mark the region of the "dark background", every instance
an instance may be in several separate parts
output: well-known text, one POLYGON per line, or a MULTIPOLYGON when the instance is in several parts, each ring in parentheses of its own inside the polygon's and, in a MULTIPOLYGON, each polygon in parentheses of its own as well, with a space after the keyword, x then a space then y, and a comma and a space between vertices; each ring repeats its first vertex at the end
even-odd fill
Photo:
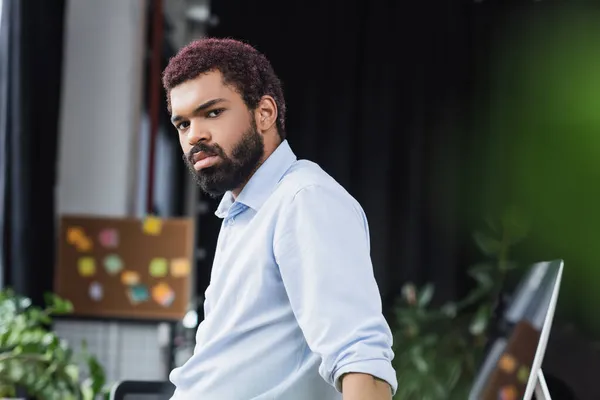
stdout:
MULTIPOLYGON (((288 109, 288 140, 299 157, 314 160, 342 184, 361 203, 369 219, 375 272, 386 306, 390 307, 404 282, 435 282, 438 301, 452 299, 465 289, 463 282, 464 267, 479 257, 471 243, 471 230, 482 214, 481 187, 485 169, 478 159, 485 156, 485 115, 472 116, 472 105, 485 103, 487 64, 494 14, 500 8, 489 4, 455 1, 411 2, 375 1, 282 2, 267 0, 260 4, 223 0, 214 3, 213 8, 221 23, 208 33, 214 36, 242 38, 267 55, 283 82, 288 109)), ((199 285, 207 285, 207 275, 199 285)))

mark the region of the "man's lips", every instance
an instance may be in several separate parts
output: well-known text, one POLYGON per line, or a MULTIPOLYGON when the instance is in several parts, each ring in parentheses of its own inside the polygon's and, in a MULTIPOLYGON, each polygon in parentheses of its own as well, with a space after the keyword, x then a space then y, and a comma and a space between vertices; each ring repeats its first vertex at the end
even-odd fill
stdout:
POLYGON ((214 164, 217 160, 219 156, 210 154, 201 151, 193 154, 192 158, 194 169, 198 171, 204 168, 206 168, 214 164))

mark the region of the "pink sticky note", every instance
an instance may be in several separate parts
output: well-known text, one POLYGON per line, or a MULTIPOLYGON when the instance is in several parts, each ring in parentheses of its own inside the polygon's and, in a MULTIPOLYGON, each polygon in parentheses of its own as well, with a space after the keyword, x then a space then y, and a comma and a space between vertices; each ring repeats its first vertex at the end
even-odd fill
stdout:
POLYGON ((108 228, 103 230, 99 234, 99 241, 102 246, 106 248, 116 248, 118 245, 119 237, 117 229, 108 228))

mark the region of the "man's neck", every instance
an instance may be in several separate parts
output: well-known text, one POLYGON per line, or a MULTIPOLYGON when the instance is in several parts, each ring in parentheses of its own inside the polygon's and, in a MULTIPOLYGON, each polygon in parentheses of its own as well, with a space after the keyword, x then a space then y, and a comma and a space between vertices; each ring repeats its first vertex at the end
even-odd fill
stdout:
POLYGON ((263 164, 273 153, 282 142, 283 141, 279 141, 279 142, 269 145, 265 143, 264 153, 257 165, 248 177, 240 187, 233 190, 231 192, 234 200, 236 200, 239 195, 252 177, 256 172, 263 164))

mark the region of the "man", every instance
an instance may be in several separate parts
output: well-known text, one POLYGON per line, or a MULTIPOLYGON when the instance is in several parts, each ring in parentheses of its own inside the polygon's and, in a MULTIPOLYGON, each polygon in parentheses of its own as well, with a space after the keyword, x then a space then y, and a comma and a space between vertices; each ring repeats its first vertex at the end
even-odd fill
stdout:
POLYGON ((171 59, 163 74, 171 120, 177 131, 187 165, 203 191, 212 196, 223 196, 215 215, 223 219, 209 284, 205 294, 205 318, 197 330, 195 353, 185 365, 172 371, 170 378, 176 387, 173 399, 226 400, 334 400, 389 400, 398 385, 391 363, 393 357, 391 332, 381 312, 381 300, 372 270, 367 221, 359 204, 332 178, 311 161, 298 161, 286 139, 285 122, 286 109, 281 84, 267 59, 251 46, 234 40, 210 38, 192 42, 171 59))

